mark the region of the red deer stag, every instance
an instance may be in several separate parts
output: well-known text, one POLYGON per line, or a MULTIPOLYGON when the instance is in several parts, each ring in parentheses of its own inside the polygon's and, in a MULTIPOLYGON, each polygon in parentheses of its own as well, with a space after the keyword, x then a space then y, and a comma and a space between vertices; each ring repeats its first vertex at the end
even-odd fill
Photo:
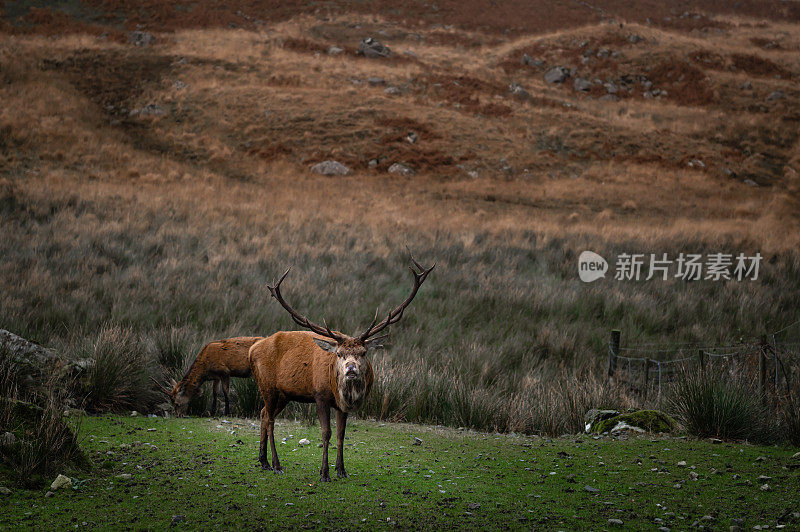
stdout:
POLYGON ((315 324, 291 308, 281 295, 280 286, 289 270, 269 290, 297 324, 312 331, 289 331, 279 332, 254 344, 249 353, 253 375, 262 393, 265 405, 261 412, 261 431, 259 460, 263 468, 279 473, 283 472, 276 450, 274 436, 274 421, 289 401, 316 402, 323 440, 323 459, 320 473, 322 482, 329 481, 328 449, 331 436, 330 407, 336 409, 337 441, 337 454, 335 470, 339 478, 347 476, 343 461, 344 436, 348 414, 361 406, 372 388, 374 378, 372 366, 366 355, 369 348, 375 347, 379 339, 373 337, 388 326, 397 323, 434 266, 426 270, 412 258, 414 282, 409 296, 383 320, 376 325, 378 314, 363 334, 352 337, 315 324), (272 456, 272 468, 267 457, 267 436, 272 456))
POLYGON ((217 392, 221 382, 225 404, 225 415, 230 415, 229 400, 229 393, 230 377, 249 377, 251 373, 248 352, 252 345, 264 338, 262 337, 237 337, 211 342, 204 346, 183 378, 179 383, 172 379, 170 383, 171 389, 159 385, 170 398, 177 416, 181 417, 185 415, 191 400, 201 385, 207 380, 213 380, 213 398, 211 411, 213 416, 217 413, 217 392))

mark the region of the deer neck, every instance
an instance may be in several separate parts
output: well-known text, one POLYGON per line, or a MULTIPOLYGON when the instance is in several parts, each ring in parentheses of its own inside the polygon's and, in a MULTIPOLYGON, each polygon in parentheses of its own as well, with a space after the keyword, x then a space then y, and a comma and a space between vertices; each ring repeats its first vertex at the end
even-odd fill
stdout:
POLYGON ((203 371, 196 362, 190 368, 179 384, 179 391, 184 394, 190 397, 194 396, 197 389, 203 382, 203 371))

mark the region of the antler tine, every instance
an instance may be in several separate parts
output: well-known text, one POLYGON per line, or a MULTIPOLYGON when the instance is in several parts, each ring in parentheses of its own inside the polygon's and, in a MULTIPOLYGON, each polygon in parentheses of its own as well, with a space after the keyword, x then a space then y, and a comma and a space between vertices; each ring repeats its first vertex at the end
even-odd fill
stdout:
POLYGON ((335 340, 340 343, 344 338, 330 330, 326 323, 324 328, 312 322, 307 318, 291 308, 283 298, 280 292, 280 285, 289 272, 290 267, 274 286, 267 285, 272 295, 283 307, 290 315, 295 322, 302 327, 307 328, 318 334, 335 340))
POLYGON ((169 395, 171 394, 171 390, 166 386, 153 377, 151 375, 150 379, 154 382, 161 392, 167 394, 165 395, 169 395))
POLYGON ((414 298, 420 287, 427 277, 430 272, 434 269, 436 264, 427 269, 421 266, 412 256, 411 259, 414 264, 420 271, 418 273, 414 268, 409 267, 414 278, 414 285, 408 297, 400 305, 390 312, 386 318, 377 325, 373 322, 363 335, 360 336, 360 340, 365 341, 379 332, 389 325, 396 323, 401 319, 404 311, 414 298))
POLYGON ((424 267, 419 264, 414 258, 410 248, 407 244, 406 248, 409 253, 410 258, 412 262, 420 271, 424 271, 424 267))

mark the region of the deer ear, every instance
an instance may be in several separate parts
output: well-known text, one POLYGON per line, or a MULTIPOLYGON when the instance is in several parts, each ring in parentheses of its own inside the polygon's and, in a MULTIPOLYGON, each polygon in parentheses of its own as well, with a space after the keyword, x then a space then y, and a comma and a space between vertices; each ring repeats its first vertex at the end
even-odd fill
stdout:
POLYGON ((388 339, 388 335, 384 335, 370 339, 365 342, 365 346, 370 349, 384 349, 386 340, 388 339))
POLYGON ((331 352, 335 352, 338 346, 338 344, 317 338, 313 338, 314 342, 320 347, 326 351, 331 352))

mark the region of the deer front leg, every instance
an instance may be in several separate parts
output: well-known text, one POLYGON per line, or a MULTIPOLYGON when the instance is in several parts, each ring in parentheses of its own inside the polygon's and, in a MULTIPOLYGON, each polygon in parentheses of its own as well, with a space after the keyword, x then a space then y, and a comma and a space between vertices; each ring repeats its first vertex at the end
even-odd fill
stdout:
POLYGON ((320 480, 323 482, 329 482, 330 480, 329 474, 328 453, 328 449, 331 435, 330 420, 330 407, 321 401, 317 401, 317 409, 321 428, 323 443, 323 459, 320 474, 320 480))
POLYGON ((343 452, 345 432, 348 413, 337 410, 336 412, 337 434, 337 455, 335 469, 338 478, 346 478, 347 476, 343 462, 343 452))
POLYGON ((263 469, 271 469, 267 455, 267 411, 266 406, 262 408, 260 415, 261 417, 261 434, 260 443, 259 460, 263 469))
POLYGON ((217 395, 219 383, 218 379, 214 379, 212 385, 212 398, 211 417, 216 416, 217 410, 217 395))
POLYGON ((267 415, 268 419, 267 424, 267 429, 272 456, 272 471, 279 474, 283 473, 283 469, 280 464, 275 444, 274 433, 274 429, 275 419, 287 404, 287 400, 280 398, 275 398, 274 401, 267 405, 267 415))
POLYGON ((225 415, 228 416, 230 415, 229 401, 229 397, 230 377, 225 377, 221 379, 222 389, 223 394, 225 403, 225 415))

